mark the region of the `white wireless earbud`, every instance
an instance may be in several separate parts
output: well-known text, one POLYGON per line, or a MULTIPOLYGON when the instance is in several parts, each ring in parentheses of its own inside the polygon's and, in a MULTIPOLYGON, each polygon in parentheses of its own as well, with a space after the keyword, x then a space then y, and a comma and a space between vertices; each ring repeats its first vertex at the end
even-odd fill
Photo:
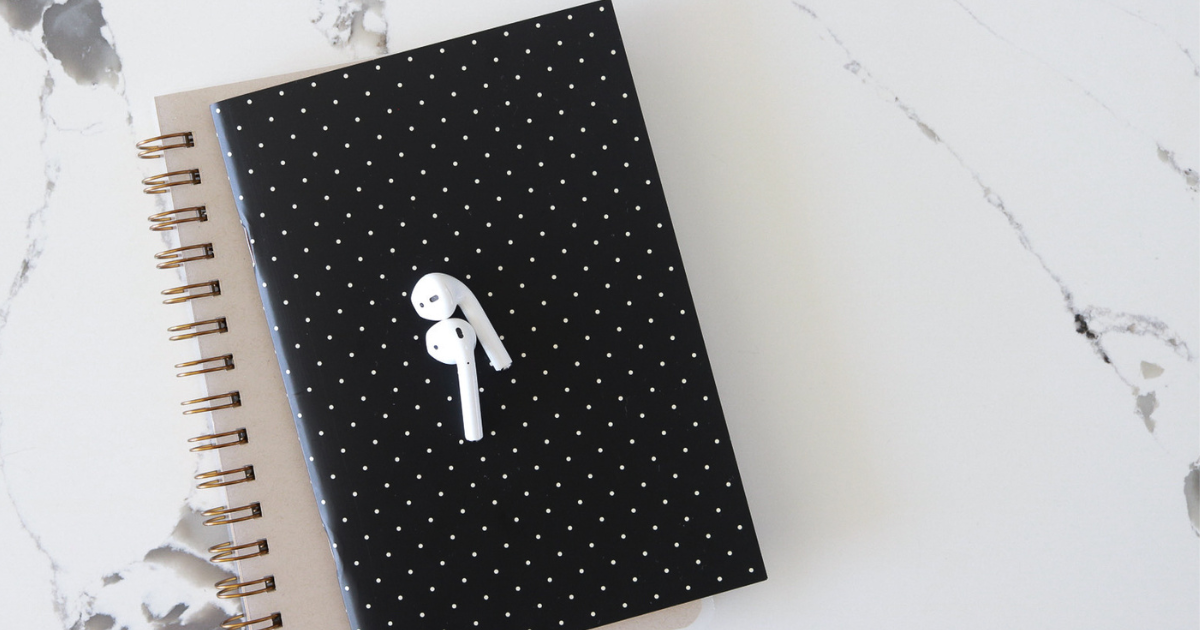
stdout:
POLYGON ((418 314, 425 319, 437 321, 451 317, 457 308, 461 308, 466 318, 477 331, 479 340, 493 368, 500 371, 511 366, 512 360, 497 333, 474 294, 458 279, 443 273, 429 273, 418 280, 411 294, 411 301, 418 314))
POLYGON ((443 363, 457 365, 460 389, 465 438, 470 441, 479 441, 483 436, 478 382, 474 360, 474 354, 477 338, 475 331, 469 322, 456 318, 449 318, 435 324, 427 331, 426 344, 428 353, 434 358, 443 363))

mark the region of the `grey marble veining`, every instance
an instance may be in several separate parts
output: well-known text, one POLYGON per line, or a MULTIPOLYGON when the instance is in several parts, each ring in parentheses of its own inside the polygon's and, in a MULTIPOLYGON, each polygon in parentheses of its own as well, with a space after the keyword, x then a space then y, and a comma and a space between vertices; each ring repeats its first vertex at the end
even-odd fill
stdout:
MULTIPOLYGON (((792 2, 795 8, 812 21, 820 36, 842 51, 846 58, 845 69, 857 77, 878 97, 891 104, 916 126, 918 131, 930 141, 942 147, 974 182, 984 200, 1002 215, 1020 244, 1035 260, 1060 291, 1065 309, 1072 316, 1075 330, 1091 347, 1098 359, 1111 366, 1112 361, 1105 347, 1105 335, 1134 335, 1152 339, 1166 347, 1190 364, 1195 365, 1197 357, 1183 338, 1166 323, 1152 315, 1120 312, 1098 305, 1079 304, 1067 281, 1053 269, 1031 240, 1016 211, 1008 207, 1001 193, 986 181, 985 176, 944 139, 903 97, 879 81, 834 31, 824 24, 814 9, 798 2, 792 2)), ((1194 200, 1196 189, 1196 170, 1181 167, 1175 161, 1174 154, 1099 99, 1079 83, 1036 55, 1015 45, 986 24, 962 2, 955 0, 955 4, 986 32, 1051 70, 1056 75, 1081 93, 1123 125, 1133 129, 1155 147, 1159 158, 1182 176, 1194 200)), ((1156 425, 1151 415, 1158 407, 1154 391, 1145 394, 1114 366, 1113 371, 1119 381, 1133 393, 1136 413, 1141 416, 1148 430, 1153 433, 1156 425)))
POLYGON ((349 46, 369 54, 385 54, 389 52, 388 47, 386 9, 386 0, 322 0, 317 3, 315 16, 312 20, 315 27, 328 38, 330 44, 334 46, 349 46))

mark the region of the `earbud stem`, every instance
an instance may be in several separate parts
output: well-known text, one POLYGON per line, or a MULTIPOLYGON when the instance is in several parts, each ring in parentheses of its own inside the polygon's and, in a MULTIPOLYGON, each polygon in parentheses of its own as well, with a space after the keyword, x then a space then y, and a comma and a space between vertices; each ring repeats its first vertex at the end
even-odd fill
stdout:
POLYGON ((479 441, 483 436, 480 401, 477 374, 473 362, 468 358, 457 363, 460 388, 465 439, 469 441, 479 441))
POLYGON ((512 365, 512 359, 504 347, 503 343, 475 296, 464 287, 463 294, 459 296, 459 305, 467 319, 475 329, 478 339, 489 359, 491 366, 497 371, 506 369, 512 365))

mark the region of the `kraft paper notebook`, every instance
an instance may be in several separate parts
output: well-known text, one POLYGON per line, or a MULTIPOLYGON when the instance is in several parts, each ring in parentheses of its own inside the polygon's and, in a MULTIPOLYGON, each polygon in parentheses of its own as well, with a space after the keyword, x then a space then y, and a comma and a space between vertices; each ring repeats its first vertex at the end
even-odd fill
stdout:
POLYGON ((171 190, 176 211, 156 218, 158 227, 178 227, 182 248, 162 255, 167 264, 186 262, 188 285, 167 296, 193 305, 196 324, 173 332, 198 335, 204 362, 183 369, 204 370, 211 396, 193 408, 211 411, 215 430, 201 445, 220 446, 221 470, 199 480, 229 492, 229 508, 211 513, 215 523, 233 522, 234 541, 213 551, 221 559, 238 558, 240 578, 222 584, 225 596, 242 598, 247 612, 227 625, 249 627, 590 628, 660 611, 625 623, 647 627, 681 627, 695 614, 686 604, 766 577, 704 344, 611 3, 598 2, 338 69, 160 98, 158 104, 162 133, 191 131, 190 147, 165 151, 170 175, 147 182, 171 190), (494 370, 480 347, 474 350, 483 434, 478 442, 465 439, 458 373, 428 355, 425 334, 434 323, 419 316, 411 291, 429 273, 450 274, 470 287, 513 360, 510 368, 494 370))

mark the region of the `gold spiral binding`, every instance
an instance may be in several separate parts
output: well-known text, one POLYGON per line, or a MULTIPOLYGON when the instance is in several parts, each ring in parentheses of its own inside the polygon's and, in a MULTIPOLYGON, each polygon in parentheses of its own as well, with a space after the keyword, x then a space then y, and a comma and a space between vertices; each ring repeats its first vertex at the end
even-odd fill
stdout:
POLYGON ((249 503, 251 504, 231 508, 223 506, 218 508, 213 508, 202 512, 203 516, 211 517, 202 522, 206 526, 213 526, 230 524, 260 518, 262 517, 262 511, 260 503, 256 502, 249 503), (246 514, 243 516, 233 516, 242 512, 246 514))
POLYGON ((230 399, 228 403, 207 406, 195 409, 183 410, 183 415, 189 415, 214 411, 222 409, 237 407, 241 405, 240 392, 234 391, 221 394, 209 396, 182 402, 180 404, 185 406, 189 405, 209 402, 226 398, 230 399))
POLYGON ((215 258, 214 249, 212 243, 201 244, 185 246, 163 251, 154 255, 155 259, 167 261, 155 265, 160 269, 167 269, 176 268, 186 263, 201 260, 215 258), (191 256, 184 256, 184 252, 189 252, 195 250, 199 251, 199 254, 191 256))
POLYGON ((170 298, 162 301, 165 304, 172 304, 183 303, 195 299, 219 296, 221 293, 219 279, 206 282, 186 285, 161 291, 161 295, 181 295, 181 297, 170 298), (192 294, 191 290, 202 288, 208 288, 207 292, 192 294))
POLYGON ((213 554, 210 558, 210 562, 217 563, 232 562, 265 555, 269 553, 269 547, 267 539, 259 539, 251 543, 236 545, 231 541, 212 546, 207 550, 213 554), (247 553, 239 553, 245 550, 251 550, 255 550, 247 553))
POLYGON ((188 439, 189 443, 209 441, 209 443, 193 447, 189 449, 192 452, 198 452, 219 449, 248 443, 248 436, 246 428, 240 428, 235 430, 209 434, 193 437, 188 439), (236 440, 224 442, 218 442, 218 440, 231 436, 236 436, 236 440))
POLYGON ((189 131, 162 135, 142 140, 136 144, 136 148, 139 149, 138 157, 145 159, 152 159, 160 157, 168 150, 178 148, 189 148, 194 146, 194 138, 192 132, 189 131), (181 140, 172 144, 168 144, 164 141, 174 139, 179 137, 181 140), (156 145, 152 143, 160 142, 156 145))
POLYGON ((192 330, 193 332, 177 335, 170 336, 168 340, 175 341, 189 339, 209 334, 223 333, 228 332, 228 327, 226 317, 220 317, 215 319, 192 322, 191 323, 169 327, 167 332, 179 332, 187 330, 192 330), (207 329, 197 330, 204 326, 210 325, 214 327, 207 329))
POLYGON ((238 614, 228 618, 221 624, 221 628, 227 630, 271 630, 283 627, 282 617, 278 611, 267 616, 251 620, 245 620, 245 614, 238 614), (254 629, 252 626, 259 623, 268 622, 272 624, 268 626, 260 626, 254 629))
POLYGON ((206 207, 205 205, 182 208, 158 213, 149 216, 148 220, 154 224, 149 227, 153 231, 166 231, 175 229, 176 225, 192 222, 204 222, 208 220, 206 207), (193 213, 194 216, 179 218, 175 218, 189 212, 193 213))
POLYGON ((174 368, 182 368, 191 367, 213 362, 220 362, 220 364, 215 366, 197 370, 188 371, 177 373, 176 377, 185 377, 214 372, 221 371, 226 371, 234 369, 233 354, 226 354, 220 356, 208 358, 176 364, 174 368))
POLYGON ((217 597, 223 599, 243 598, 276 590, 273 576, 269 575, 262 578, 245 582, 239 582, 237 577, 229 577, 218 582, 214 585, 218 589, 217 597), (240 589, 256 586, 253 590, 245 591, 240 589))
MULTIPOLYGON (((269 554, 268 542, 266 538, 238 545, 231 541, 209 547, 210 561, 214 563, 238 562, 269 554)), ((235 600, 276 590, 274 576, 268 576, 243 582, 234 576, 215 583, 218 598, 235 600)), ((213 244, 209 242, 170 249, 154 254, 159 269, 174 269, 189 263, 216 257, 213 244)), ((149 159, 161 157, 169 150, 196 146, 191 131, 157 136, 137 142, 138 158, 149 159)), ((173 230, 184 223, 207 222, 207 206, 199 205, 156 213, 148 217, 151 231, 173 230)), ((146 194, 165 194, 176 186, 201 184, 202 178, 198 168, 161 173, 141 180, 146 194)), ((252 502, 242 506, 213 508, 203 512, 205 526, 228 525, 259 518, 263 515, 260 503, 252 502)), ((214 470, 194 475, 200 489, 219 488, 256 480, 252 464, 228 470, 214 470)), ((248 434, 245 428, 190 437, 191 452, 209 451, 248 444, 248 434)), ((164 304, 180 304, 192 300, 222 295, 219 279, 162 290, 164 304)), ((225 316, 169 327, 169 340, 176 341, 229 332, 225 316)), ((225 354, 176 364, 178 378, 234 369, 233 354, 225 354)), ((225 619, 220 625, 224 630, 271 630, 283 627, 282 614, 275 612, 252 620, 245 612, 225 619)), ((231 392, 181 402, 182 406, 201 405, 184 411, 185 416, 241 406, 240 391, 231 392)))
POLYGON ((198 169, 189 169, 178 171, 172 171, 151 176, 143 179, 142 183, 146 186, 142 191, 147 194, 163 194, 169 192, 171 187, 183 185, 197 185, 201 183, 201 177, 198 169))
POLYGON ((227 471, 221 470, 216 470, 198 474, 193 477, 197 480, 208 479, 210 480, 197 485, 197 488, 202 489, 221 487, 253 481, 256 479, 252 465, 248 465, 227 471), (227 475, 235 475, 240 473, 244 476, 235 479, 227 480, 221 478, 227 475))

